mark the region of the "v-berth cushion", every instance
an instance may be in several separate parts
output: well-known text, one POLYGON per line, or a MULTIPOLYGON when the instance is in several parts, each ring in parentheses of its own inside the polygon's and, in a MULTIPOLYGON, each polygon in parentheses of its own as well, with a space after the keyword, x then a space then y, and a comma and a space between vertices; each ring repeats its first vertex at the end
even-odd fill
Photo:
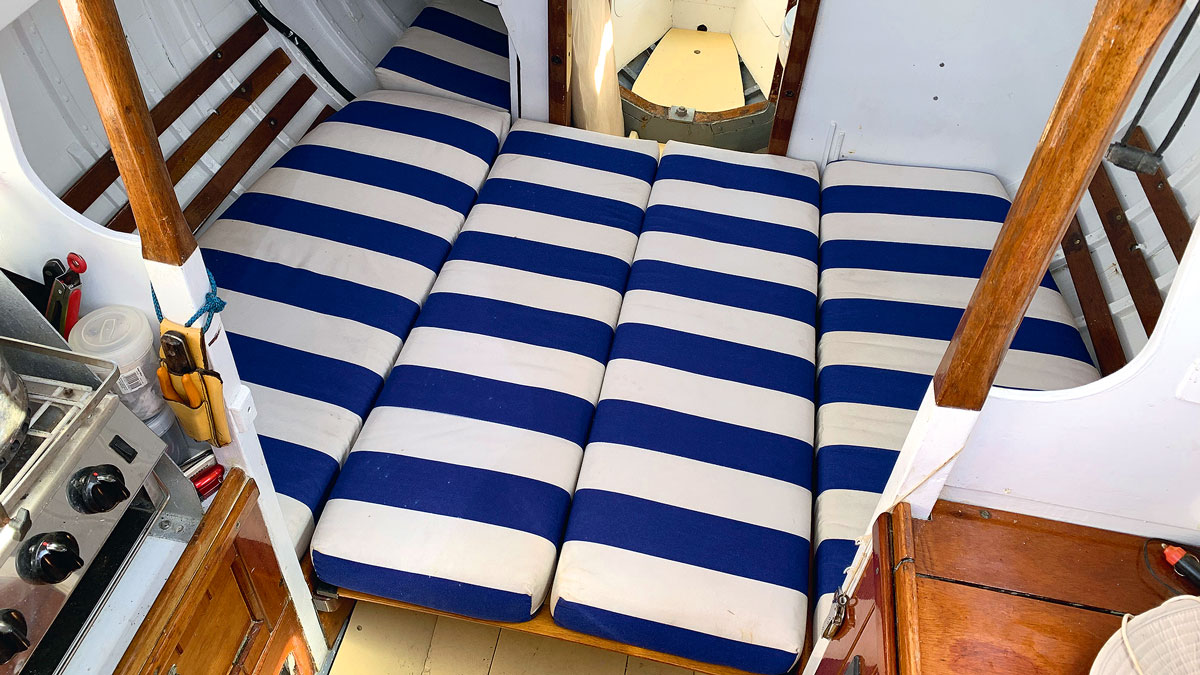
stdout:
POLYGON ((544 602, 615 325, 657 161, 657 144, 521 120, 515 123, 440 276, 332 492, 313 539, 314 570, 323 581, 362 592, 488 620, 527 621, 544 602))
POLYGON ((227 305, 222 317, 242 380, 251 388, 258 410, 256 424, 269 470, 297 551, 304 552, 325 496, 473 202, 508 126, 508 114, 415 93, 376 90, 359 97, 309 133, 230 206, 198 240, 227 305))
POLYGON ((507 29, 497 7, 482 0, 434 0, 418 14, 415 20, 384 57, 374 71, 381 88, 414 91, 505 110, 510 110, 509 58, 507 29))
POLYGON ((574 500, 552 594, 553 619, 565 627, 646 648, 761 673, 783 673, 792 666, 803 648, 808 609, 815 337, 818 180, 815 164, 782 157, 748 154, 672 142, 665 148, 638 246, 574 500))
MULTIPOLYGON (((827 167, 822 188, 818 412, 817 421, 815 557, 816 625, 820 627, 856 550, 854 539, 866 533, 872 514, 931 379, 970 298, 1008 210, 1009 200, 1001 183, 990 174, 841 161, 827 167)), ((1040 285, 997 376, 997 386, 1037 390, 1070 388, 1098 378, 1069 310, 1048 274, 1040 285)))

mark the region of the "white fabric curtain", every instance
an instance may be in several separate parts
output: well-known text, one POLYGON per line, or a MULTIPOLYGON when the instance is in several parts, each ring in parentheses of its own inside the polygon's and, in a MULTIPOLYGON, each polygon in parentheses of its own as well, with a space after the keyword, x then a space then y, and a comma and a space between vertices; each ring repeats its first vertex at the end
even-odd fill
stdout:
POLYGON ((574 126, 613 135, 625 135, 613 45, 614 41, 610 0, 572 0, 570 7, 570 27, 573 56, 571 75, 572 116, 574 126))

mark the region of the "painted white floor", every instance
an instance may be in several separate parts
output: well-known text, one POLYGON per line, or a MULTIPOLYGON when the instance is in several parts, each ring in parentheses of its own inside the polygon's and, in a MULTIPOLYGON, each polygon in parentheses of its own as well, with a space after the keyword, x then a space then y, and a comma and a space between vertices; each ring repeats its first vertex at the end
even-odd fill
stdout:
POLYGON ((691 671, 572 643, 431 615, 366 603, 357 603, 329 675, 694 675, 691 671))

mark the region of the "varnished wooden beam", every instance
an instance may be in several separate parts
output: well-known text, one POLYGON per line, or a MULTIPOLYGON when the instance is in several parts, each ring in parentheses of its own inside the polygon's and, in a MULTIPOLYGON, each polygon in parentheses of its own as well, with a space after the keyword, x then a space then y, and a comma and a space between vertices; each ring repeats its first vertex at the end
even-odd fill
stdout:
POLYGON ((317 116, 306 132, 310 132, 333 115, 336 111, 333 107, 326 105, 317 116))
POLYGON ((1073 284, 1080 303, 1101 374, 1107 375, 1126 365, 1126 357, 1119 339, 1112 316, 1089 249, 1077 218, 1073 218, 1062 241, 1062 246, 1073 284))
POLYGON ((814 35, 820 0, 799 0, 786 64, 784 69, 768 146, 768 153, 785 156, 789 146, 793 122, 798 104, 800 92, 814 35))
POLYGON ((985 269, 932 382, 938 406, 981 410, 1004 355, 1064 233, 1136 87, 1166 31, 1182 5, 1184 0, 1100 0, 1018 191, 985 269))
POLYGON ((567 9, 567 0, 548 0, 548 19, 549 117, 551 123, 567 126, 571 124, 571 104, 568 85, 570 77, 568 60, 569 48, 568 44, 567 9))
MULTIPOLYGON (((1137 175, 1153 211, 1175 256, 1177 261, 1181 261, 1192 232, 1192 228, 1162 168, 1153 175, 1143 174, 1138 171, 1137 175)), ((1145 150, 1153 150, 1141 126, 1136 127, 1130 139, 1130 144, 1145 150)))
POLYGON ((165 165, 159 143, 113 0, 60 0, 61 9, 108 137, 117 166, 123 178, 140 234, 143 257, 147 260, 178 266, 184 262, 196 248, 196 242, 184 218, 165 165))
POLYGON ((1096 169, 1089 190, 1101 219, 1103 226, 1140 319, 1147 334, 1152 332, 1162 309, 1163 301, 1157 284, 1131 228, 1124 208, 1112 183, 1106 168, 1103 164, 1096 169))

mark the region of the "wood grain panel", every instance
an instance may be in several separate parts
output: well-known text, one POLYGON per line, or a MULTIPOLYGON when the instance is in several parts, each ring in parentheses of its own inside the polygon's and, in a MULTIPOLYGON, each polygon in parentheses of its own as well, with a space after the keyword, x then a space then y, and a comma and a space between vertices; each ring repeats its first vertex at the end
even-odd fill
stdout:
POLYGON ((308 129, 306 133, 311 131, 335 113, 336 111, 333 107, 326 105, 318 114, 308 129))
POLYGON ((895 625, 897 629, 897 650, 898 672, 907 675, 915 675, 921 672, 921 657, 920 642, 915 628, 918 624, 916 573, 914 558, 916 551, 910 505, 903 501, 894 508, 892 516, 892 535, 895 606, 895 625))
POLYGON ((777 105, 770 136, 768 152, 776 155, 786 155, 790 142, 793 121, 798 104, 800 92, 814 35, 820 0, 799 0, 788 55, 776 101, 777 105))
POLYGON ((1127 216, 1104 164, 1098 167, 1090 184, 1089 191, 1099 213, 1103 226, 1147 336, 1152 333, 1162 309, 1163 303, 1157 284, 1128 222, 1127 216))
POLYGON ((1088 331, 1102 375, 1108 375, 1126 365, 1126 357, 1117 332, 1113 318, 1090 252, 1077 217, 1071 222, 1061 244, 1073 284, 1083 312, 1088 331))
MULTIPOLYGON (((1177 261, 1181 261, 1192 232, 1192 228, 1162 168, 1153 175, 1136 173, 1142 187, 1177 261)), ((1136 127, 1130 139, 1130 144, 1145 150, 1153 149, 1142 127, 1136 127)))
POLYGON ((977 410, 982 407, 1002 359, 1081 200, 1085 184, 1095 171, 1114 131, 1156 49, 1182 4, 1182 0, 1100 0, 1030 163, 984 271, 932 382, 938 406, 977 410))
POLYGON ((567 0, 548 0, 548 59, 549 103, 549 123, 567 126, 571 125, 571 103, 569 91, 570 72, 568 34, 568 13, 567 0))

